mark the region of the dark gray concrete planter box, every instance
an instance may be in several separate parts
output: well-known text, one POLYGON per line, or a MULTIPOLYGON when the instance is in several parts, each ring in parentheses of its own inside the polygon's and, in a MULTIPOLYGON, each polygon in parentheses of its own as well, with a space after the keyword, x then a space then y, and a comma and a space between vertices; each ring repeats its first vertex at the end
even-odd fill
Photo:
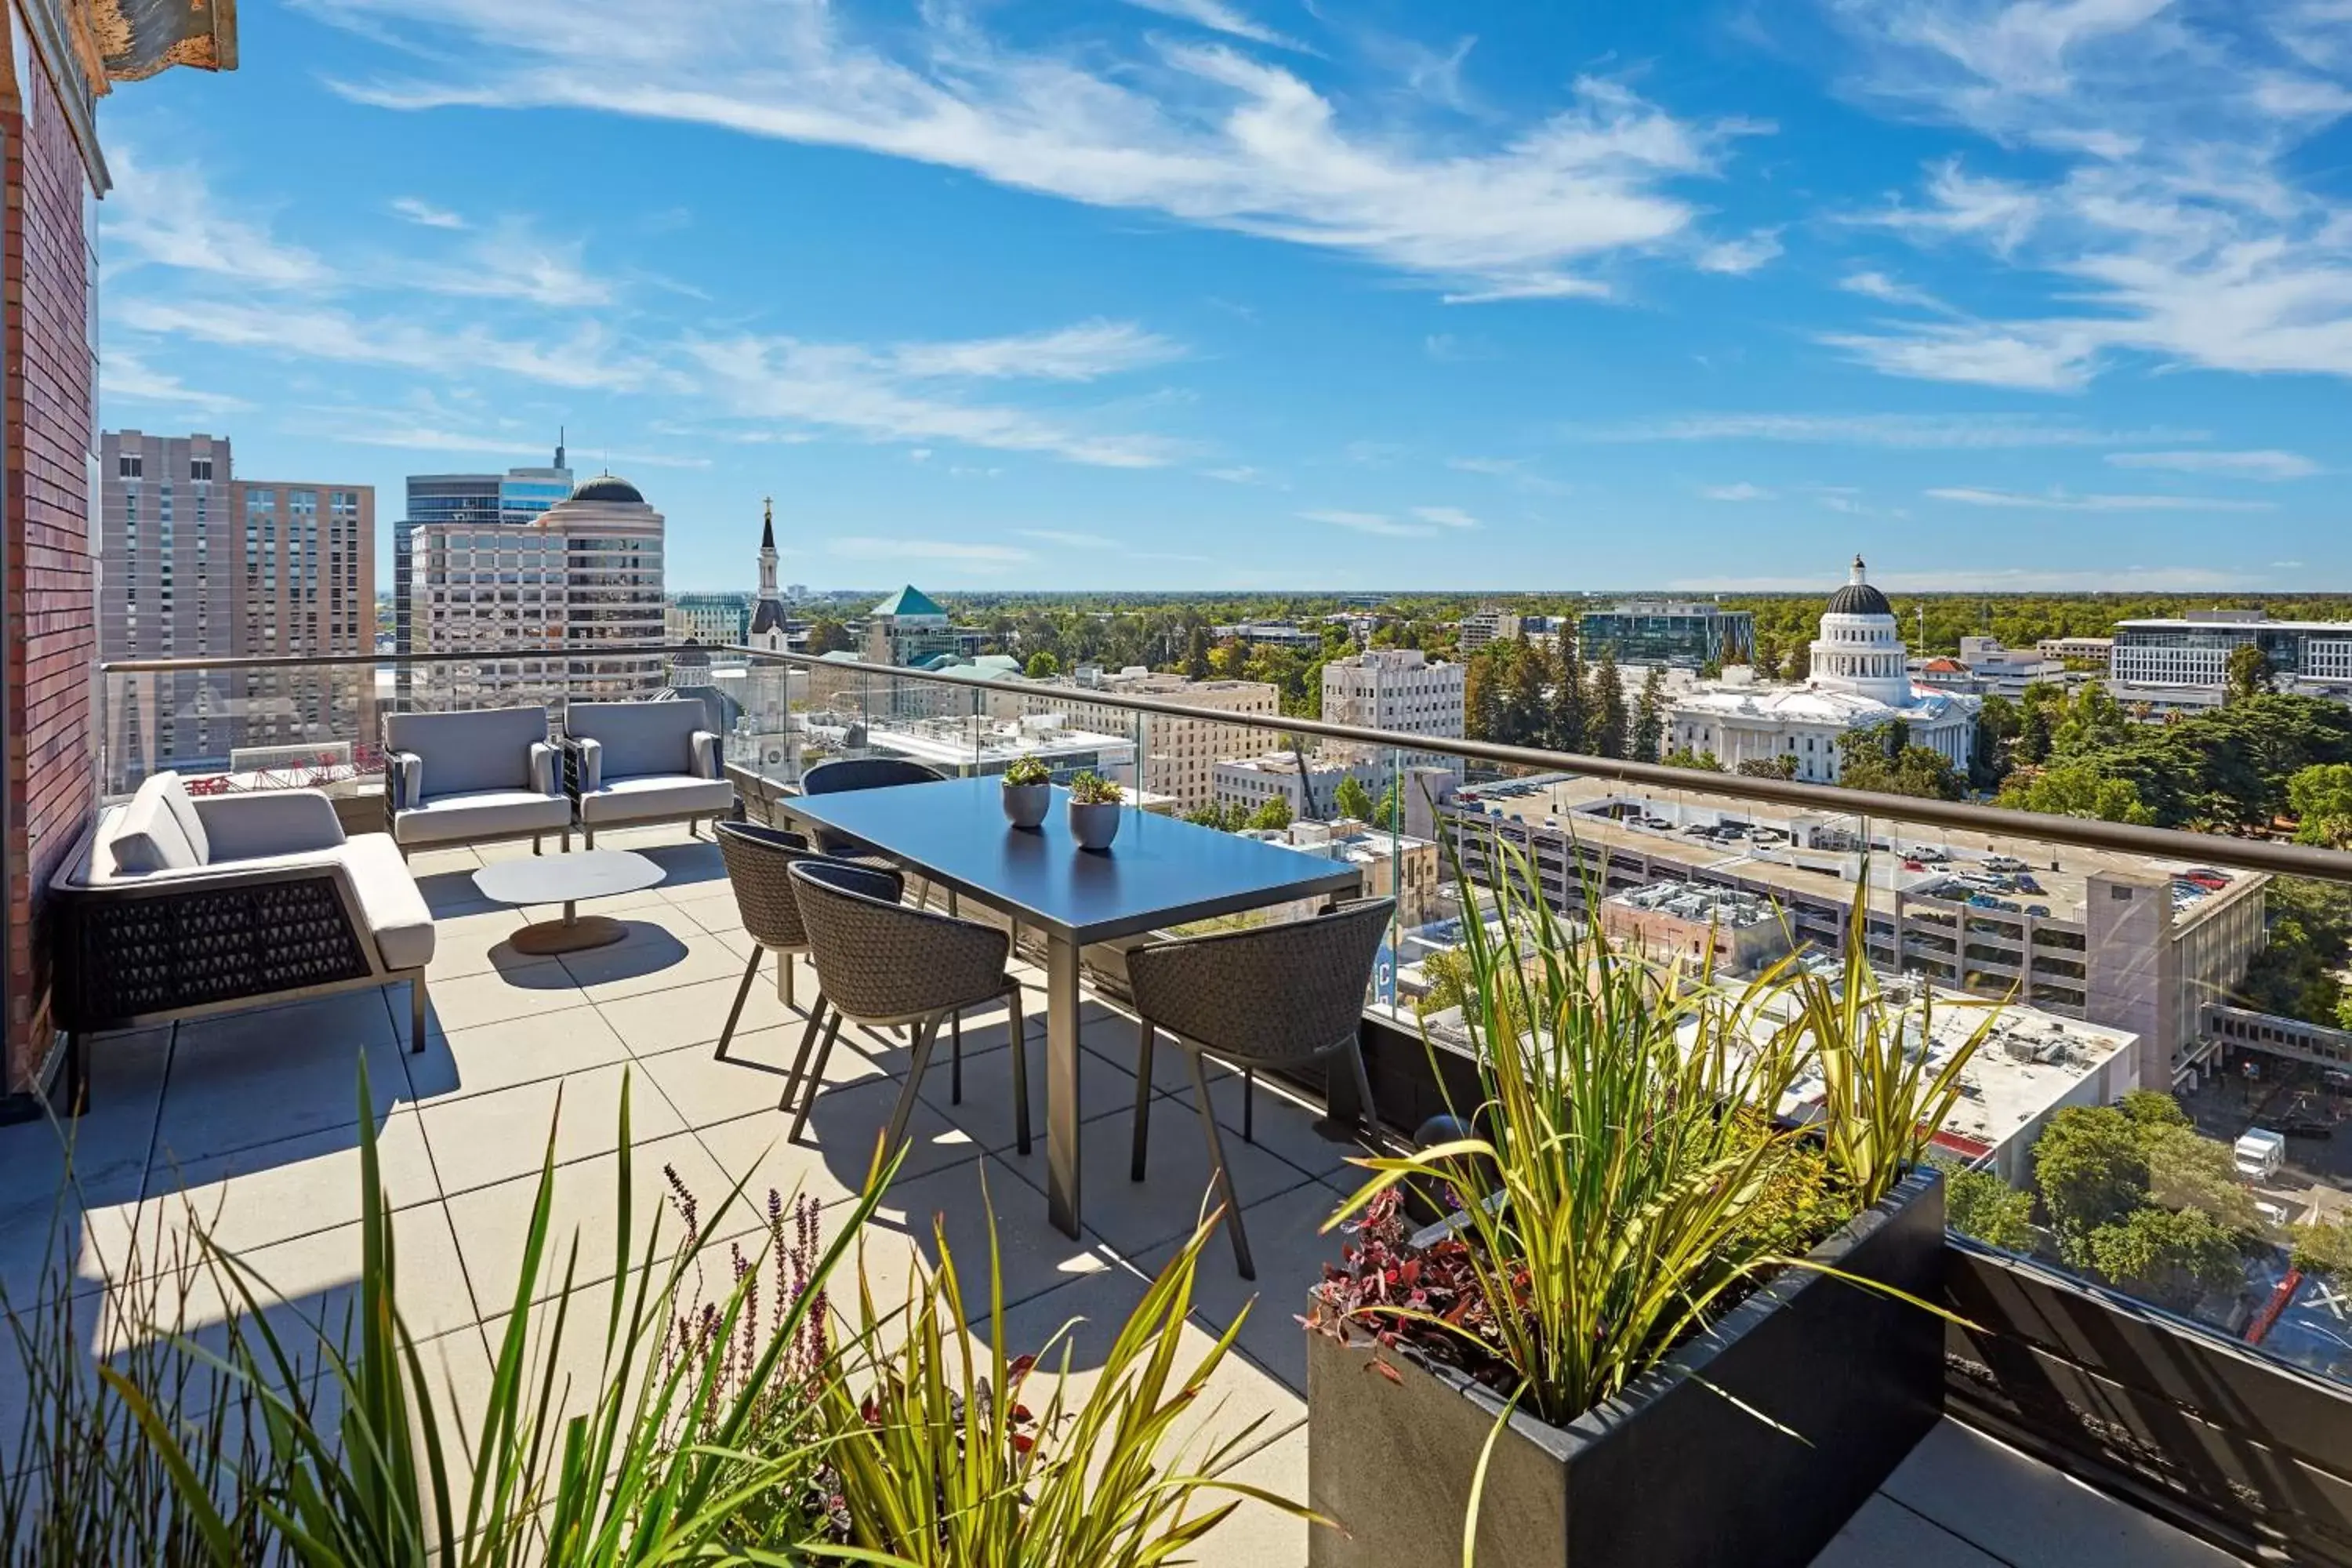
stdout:
MULTIPOLYGON (((1618 1400, 1557 1428, 1519 1411, 1496 1446, 1480 1509, 1475 1562, 1502 1568, 1679 1568, 1736 1563, 1743 1568, 1804 1568, 1941 1415, 1945 1321, 1924 1310, 1806 1270, 1790 1269, 1740 1305, 1675 1368, 1652 1372, 1618 1400)), ((1459 1568, 1472 1478, 1505 1400, 1453 1369, 1384 1352, 1401 1382, 1375 1369, 1370 1348, 1309 1336, 1309 1504, 1341 1528, 1313 1530, 1310 1568, 1459 1568)), ((1925 1171, 1814 1250, 1814 1260, 1939 1303, 1945 1269, 1942 1179, 1925 1171)))

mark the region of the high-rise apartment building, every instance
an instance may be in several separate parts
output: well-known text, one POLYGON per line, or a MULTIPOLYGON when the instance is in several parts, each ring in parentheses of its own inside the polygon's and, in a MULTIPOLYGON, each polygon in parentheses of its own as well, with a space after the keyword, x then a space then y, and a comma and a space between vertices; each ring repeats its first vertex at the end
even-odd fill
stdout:
POLYGON ((455 521, 425 523, 414 530, 412 585, 406 607, 417 653, 499 649, 500 658, 420 665, 413 673, 415 690, 424 701, 469 705, 503 691, 539 700, 572 697, 650 697, 663 683, 665 520, 627 480, 605 474, 586 480, 525 525, 455 521))
MULTIPOLYGON (((1326 663, 1322 669, 1322 717, 1326 721, 1439 738, 1461 738, 1465 735, 1466 669, 1461 663, 1431 662, 1420 649, 1374 649, 1326 663)), ((1458 760, 1415 752, 1406 760, 1413 764, 1460 766, 1458 760)))
POLYGON ((364 668, 300 667, 317 656, 371 652, 375 636, 373 490, 366 485, 237 479, 226 437, 156 437, 130 429, 101 436, 101 519, 96 594, 100 658, 112 660, 270 658, 286 661, 280 668, 155 672, 121 677, 104 700, 109 777, 120 784, 167 766, 215 772, 238 765, 237 752, 320 745, 321 761, 341 743, 373 732, 373 681, 364 668))
POLYGON ((406 481, 406 510, 395 528, 394 561, 394 648, 401 655, 415 651, 415 632, 406 610, 412 601, 414 533, 418 527, 437 523, 461 523, 468 526, 520 525, 530 521, 571 495, 574 484, 561 434, 551 468, 515 468, 503 472, 411 475, 406 481))

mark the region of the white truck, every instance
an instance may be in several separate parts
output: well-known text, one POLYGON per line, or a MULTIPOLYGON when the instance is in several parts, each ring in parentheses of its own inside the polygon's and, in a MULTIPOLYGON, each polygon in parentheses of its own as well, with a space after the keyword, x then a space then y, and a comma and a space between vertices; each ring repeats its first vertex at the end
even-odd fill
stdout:
POLYGON ((2235 1141, 2233 1148, 2234 1162, 2238 1173, 2246 1180, 2258 1182, 2269 1179, 2281 1169, 2285 1151, 2285 1137, 2281 1133, 2259 1128, 2252 1128, 2235 1141))

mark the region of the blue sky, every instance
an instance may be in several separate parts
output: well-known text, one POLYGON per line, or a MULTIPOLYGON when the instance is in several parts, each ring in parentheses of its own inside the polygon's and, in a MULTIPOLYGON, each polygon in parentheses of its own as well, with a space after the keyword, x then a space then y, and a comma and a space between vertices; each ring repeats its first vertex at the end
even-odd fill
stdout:
POLYGON ((176 72, 118 91, 101 110, 117 189, 102 206, 102 417, 107 426, 231 434, 242 475, 373 482, 386 540, 406 473, 539 462, 564 424, 576 467, 627 473, 669 517, 673 588, 750 586, 761 496, 774 496, 786 579, 823 585, 1218 588, 1807 588, 1836 582, 1857 548, 1893 587, 2230 589, 2352 587, 2345 475, 2352 456, 2352 3, 2196 5, 2149 0, 1774 0, 1741 5, 1119 0, 830 5, 787 0, 243 0, 238 72, 176 72))

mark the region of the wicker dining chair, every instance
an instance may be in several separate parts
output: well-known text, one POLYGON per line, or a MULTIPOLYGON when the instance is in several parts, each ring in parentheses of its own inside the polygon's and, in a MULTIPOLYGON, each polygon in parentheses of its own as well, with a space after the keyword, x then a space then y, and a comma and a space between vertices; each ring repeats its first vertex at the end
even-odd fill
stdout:
POLYGON ((805 1068, 810 1081, 800 1100, 789 1137, 799 1140, 815 1102, 827 1060, 845 1018, 868 1026, 913 1026, 915 1033, 908 1070, 890 1121, 886 1149, 894 1151, 902 1141, 942 1021, 1003 996, 1008 1001, 1016 1138, 1020 1153, 1029 1153, 1031 1138, 1024 1015, 1019 983, 1006 972, 1009 938, 999 929, 904 906, 895 878, 852 862, 811 858, 794 862, 789 871, 814 966, 830 1011, 813 1063, 804 1046, 793 1067, 782 1108, 792 1107, 805 1068))
MULTIPOLYGON (((822 858, 803 835, 794 831, 743 822, 719 822, 714 827, 744 931, 755 945, 714 1054, 723 1062, 764 952, 777 953, 785 1005, 794 1006, 793 957, 809 952, 808 942, 788 872, 791 864, 803 859, 822 858)), ((801 1049, 804 1053, 822 1022, 828 1004, 821 991, 809 1013, 801 1049)), ((895 870, 884 870, 879 874, 899 882, 895 870)))
MULTIPOLYGON (((926 765, 898 758, 875 756, 830 760, 807 770, 801 778, 801 794, 813 795, 940 781, 943 775, 926 765)), ((817 847, 824 853, 840 858, 869 858, 875 851, 860 840, 817 827, 813 835, 817 847)))
POLYGON ((1343 1056, 1353 1076, 1365 1126, 1375 1126, 1372 1100, 1357 1038, 1372 964, 1395 909, 1393 899, 1355 900, 1307 920, 1141 947, 1127 954, 1130 994, 1140 1021, 1130 1179, 1145 1177, 1155 1036, 1164 1029, 1184 1051, 1240 1276, 1256 1278, 1201 1058, 1203 1051, 1243 1070, 1248 1097, 1256 1068, 1297 1068, 1343 1056))

